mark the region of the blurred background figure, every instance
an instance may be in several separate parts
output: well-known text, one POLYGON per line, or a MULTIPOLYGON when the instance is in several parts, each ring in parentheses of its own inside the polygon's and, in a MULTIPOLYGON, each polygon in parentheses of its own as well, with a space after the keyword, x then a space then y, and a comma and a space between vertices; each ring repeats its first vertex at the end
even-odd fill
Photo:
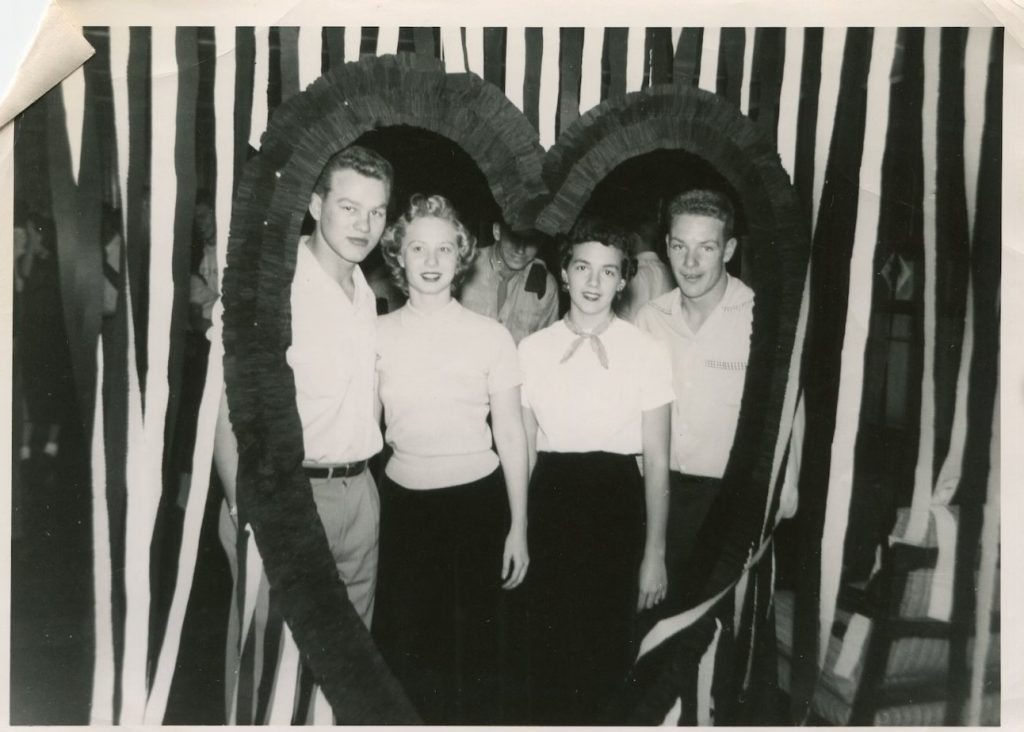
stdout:
POLYGON ((177 505, 184 511, 192 476, 192 459, 195 443, 197 421, 206 374, 210 345, 205 334, 211 323, 212 308, 219 295, 219 276, 216 257, 216 224, 212 195, 202 188, 197 194, 194 212, 190 266, 188 322, 185 337, 185 356, 180 409, 174 438, 178 479, 177 505))
POLYGON ((15 331, 20 353, 21 384, 26 410, 18 459, 24 468, 37 458, 44 478, 52 481, 53 461, 60 450, 61 416, 66 410, 62 405, 73 396, 70 378, 69 356, 61 302, 56 251, 56 237, 52 219, 38 211, 29 211, 25 215, 20 257, 16 250, 15 273, 16 289, 20 291, 15 331))
POLYGON ((460 303, 470 310, 497 320, 510 331, 516 344, 528 335, 553 323, 558 318, 558 291, 554 279, 543 262, 536 257, 547 236, 536 230, 514 231, 504 223, 493 223, 491 232, 495 242, 492 246, 480 248, 459 294, 460 303))
POLYGON ((670 291, 675 285, 671 272, 659 253, 663 251, 663 229, 660 216, 660 200, 650 204, 638 204, 624 215, 623 225, 631 234, 636 270, 616 306, 618 316, 630 322, 634 322, 636 315, 644 304, 670 291))

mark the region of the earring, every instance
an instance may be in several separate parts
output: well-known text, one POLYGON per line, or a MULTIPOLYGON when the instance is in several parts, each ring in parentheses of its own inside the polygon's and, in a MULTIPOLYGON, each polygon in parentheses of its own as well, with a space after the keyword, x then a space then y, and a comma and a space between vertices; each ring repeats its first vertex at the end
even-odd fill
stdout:
POLYGON ((563 280, 561 284, 561 289, 566 292, 569 290, 568 283, 566 280, 563 280))

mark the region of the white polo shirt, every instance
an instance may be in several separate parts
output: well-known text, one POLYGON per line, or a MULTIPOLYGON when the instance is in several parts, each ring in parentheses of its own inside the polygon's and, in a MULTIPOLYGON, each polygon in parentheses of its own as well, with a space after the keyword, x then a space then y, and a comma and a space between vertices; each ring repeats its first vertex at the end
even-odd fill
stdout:
POLYGON ((409 489, 430 489, 465 484, 487 476, 499 466, 487 420, 490 410, 490 395, 518 386, 521 382, 514 341, 508 330, 497 321, 470 311, 454 300, 438 312, 426 313, 409 304, 377 319, 379 391, 384 408, 387 443, 395 450, 385 469, 389 478, 409 489))
POLYGON ((695 334, 682 315, 681 293, 678 288, 652 301, 640 310, 635 321, 638 327, 664 342, 670 350, 676 399, 672 410, 671 469, 693 475, 719 478, 723 475, 735 435, 749 356, 754 300, 754 292, 739 279, 728 277, 726 290, 722 299, 695 334))
POLYGON ((537 450, 556 452, 586 452, 601 451, 622 454, 640 454, 642 450, 642 413, 673 401, 670 358, 664 345, 617 317, 599 337, 607 353, 608 369, 604 368, 588 341, 583 342, 566 362, 560 362, 577 337, 562 320, 524 339, 518 347, 523 378, 522 403, 533 411, 538 423, 537 450))
POLYGON ((359 267, 354 269, 354 298, 350 300, 339 284, 324 271, 307 245, 308 236, 300 239, 290 298, 291 308, 292 342, 286 353, 286 359, 294 374, 297 406, 302 426, 306 461, 320 464, 345 463, 366 459, 379 452, 383 445, 379 427, 374 417, 374 374, 376 354, 376 300, 359 267))

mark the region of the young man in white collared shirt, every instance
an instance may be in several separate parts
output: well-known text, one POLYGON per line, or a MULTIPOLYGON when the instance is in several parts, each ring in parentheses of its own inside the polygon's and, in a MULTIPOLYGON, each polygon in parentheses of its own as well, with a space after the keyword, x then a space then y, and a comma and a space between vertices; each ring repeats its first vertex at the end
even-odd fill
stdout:
MULTIPOLYGON (((377 570, 379 501, 375 482, 365 464, 383 445, 375 408, 376 298, 358 266, 377 245, 384 230, 393 176, 392 166, 376 153, 356 145, 332 155, 318 178, 308 208, 316 224, 313 233, 300 239, 291 291, 292 341, 285 355, 294 375, 297 407, 302 427, 305 456, 303 464, 338 572, 352 605, 368 628, 372 619, 377 570)), ((220 523, 221 539, 237 579, 235 488, 238 460, 237 443, 229 421, 226 398, 222 398, 215 442, 215 461, 226 495, 220 523)), ((236 656, 232 651, 233 628, 229 628, 228 679, 234 679, 236 656)), ((260 595, 265 596, 266 576, 262 577, 260 595)), ((231 708, 230 683, 227 704, 231 708)))
POLYGON ((748 286, 726 272, 725 266, 736 251, 733 205, 723 193, 696 189, 676 196, 669 204, 669 231, 666 237, 668 259, 678 287, 646 304, 636 316, 636 326, 666 343, 670 349, 676 398, 671 413, 670 498, 666 556, 672 594, 672 578, 679 576, 696 543, 701 526, 717 494, 735 436, 750 347, 754 294, 748 286))

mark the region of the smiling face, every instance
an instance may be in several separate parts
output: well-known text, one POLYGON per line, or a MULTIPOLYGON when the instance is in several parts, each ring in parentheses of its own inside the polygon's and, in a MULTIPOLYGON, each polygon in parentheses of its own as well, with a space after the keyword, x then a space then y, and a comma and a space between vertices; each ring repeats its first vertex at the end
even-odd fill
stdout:
POLYGON ((388 184, 379 179, 366 176, 352 169, 341 169, 332 174, 329 188, 322 196, 316 193, 312 194, 309 210, 317 224, 311 242, 311 248, 318 259, 336 259, 343 263, 354 265, 362 262, 378 243, 385 226, 387 205, 390 191, 388 184))
POLYGON ((610 314, 615 295, 625 287, 625 280, 623 271, 624 255, 618 248, 606 245, 598 241, 590 241, 573 245, 570 259, 562 272, 563 281, 567 284, 573 313, 592 317, 610 314))
POLYGON ((539 247, 537 243, 524 238, 513 235, 499 224, 494 224, 493 231, 499 256, 509 270, 516 271, 521 271, 536 258, 539 247))
POLYGON ((727 284, 725 265, 732 257, 736 246, 735 238, 724 239, 725 223, 720 219, 710 216, 695 214, 681 214, 674 218, 666 239, 668 258, 675 279, 685 299, 697 303, 714 305, 721 299, 727 284))
POLYGON ((448 220, 426 215, 414 220, 406 227, 401 251, 400 264, 404 270, 409 289, 424 295, 436 295, 450 290, 458 267, 459 255, 456 229, 448 220))

